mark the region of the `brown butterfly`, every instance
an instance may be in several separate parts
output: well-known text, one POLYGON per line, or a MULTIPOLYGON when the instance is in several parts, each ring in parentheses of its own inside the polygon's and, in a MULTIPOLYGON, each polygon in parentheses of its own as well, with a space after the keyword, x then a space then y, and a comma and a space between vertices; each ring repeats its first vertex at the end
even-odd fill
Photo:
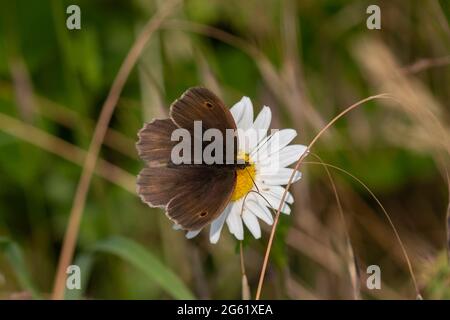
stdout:
MULTIPOLYGON (((236 184, 236 170, 241 167, 236 158, 237 136, 234 137, 233 145, 234 155, 232 164, 213 165, 207 165, 203 163, 186 165, 174 165, 171 160, 171 151, 178 141, 171 141, 172 132, 178 128, 187 129, 193 138, 194 121, 202 121, 203 130, 214 128, 219 130, 225 138, 227 129, 236 130, 236 124, 232 115, 228 109, 218 97, 206 88, 197 87, 189 89, 171 105, 168 119, 157 119, 145 124, 138 134, 139 140, 136 145, 140 157, 146 162, 146 166, 139 174, 137 180, 137 192, 143 201, 152 207, 163 207, 166 211, 166 215, 183 229, 188 230, 198 230, 210 223, 219 216, 230 200, 236 184)), ((224 145, 224 155, 227 150, 224 145)))

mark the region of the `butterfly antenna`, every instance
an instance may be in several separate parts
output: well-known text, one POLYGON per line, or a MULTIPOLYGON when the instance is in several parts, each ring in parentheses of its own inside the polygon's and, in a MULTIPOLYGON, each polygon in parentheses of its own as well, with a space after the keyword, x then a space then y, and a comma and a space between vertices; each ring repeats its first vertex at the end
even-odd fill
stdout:
MULTIPOLYGON (((263 198, 269 206, 270 208, 271 206, 269 202, 266 198, 260 191, 256 183, 250 173, 249 173, 247 168, 245 168, 248 174, 257 190, 256 191, 254 190, 249 191, 249 192, 246 196, 251 192, 253 192, 257 194, 263 198)), ((245 202, 245 199, 244 200, 245 202)))
POLYGON ((275 209, 272 208, 272 206, 265 196, 261 193, 255 181, 251 175, 247 168, 245 168, 245 169, 253 183, 257 190, 251 190, 246 194, 244 198, 243 203, 241 210, 241 217, 245 206, 245 203, 247 199, 247 196, 251 193, 255 193, 263 198, 263 200, 267 203, 269 210, 270 210, 274 213, 275 213, 275 209))
POLYGON ((245 169, 245 170, 249 176, 252 181, 253 185, 256 187, 257 191, 251 190, 246 194, 243 201, 243 206, 242 204, 240 215, 242 216, 245 205, 245 203, 247 199, 247 197, 250 193, 251 192, 256 192, 258 194, 262 195, 259 191, 259 189, 257 185, 252 176, 248 170, 246 166, 245 169))
POLYGON ((258 191, 253 190, 248 193, 251 193, 252 192, 257 194, 262 197, 265 202, 266 202, 269 207, 269 209, 273 211, 274 212, 275 212, 275 208, 274 210, 271 205, 267 199, 263 194, 258 191))
POLYGON ((247 173, 252 181, 253 185, 255 186, 259 193, 259 189, 255 181, 252 176, 248 170, 248 169, 246 166, 245 169, 247 173))
POLYGON ((242 216, 245 205, 245 203, 249 194, 251 193, 255 193, 261 197, 267 204, 269 210, 273 212, 271 213, 275 213, 275 209, 272 208, 272 206, 265 196, 261 193, 256 185, 255 183, 255 185, 258 190, 251 190, 246 194, 244 198, 242 207, 241 208, 241 216, 242 216))

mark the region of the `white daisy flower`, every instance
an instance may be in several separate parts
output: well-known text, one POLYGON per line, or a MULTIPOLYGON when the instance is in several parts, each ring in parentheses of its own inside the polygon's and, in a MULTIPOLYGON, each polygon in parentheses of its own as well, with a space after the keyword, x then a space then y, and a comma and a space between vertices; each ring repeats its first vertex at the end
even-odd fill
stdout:
MULTIPOLYGON (((297 161, 308 148, 303 145, 288 145, 298 135, 294 129, 283 129, 267 135, 272 115, 269 107, 264 106, 253 122, 253 107, 251 101, 248 97, 244 97, 230 109, 238 129, 238 158, 248 161, 251 165, 237 171, 237 179, 235 188, 230 202, 218 218, 213 221, 210 226, 210 243, 217 243, 220 237, 223 226, 226 222, 229 231, 239 240, 244 240, 244 225, 248 228, 252 235, 257 239, 261 237, 260 219, 269 225, 273 225, 273 217, 270 208, 277 210, 285 189, 283 185, 287 184, 294 169, 286 167, 297 161)), ((288 192, 283 205, 281 212, 289 215, 291 210, 289 206, 294 200, 292 194, 288 192)), ((190 239, 196 236, 201 230, 186 232, 186 237, 190 239)), ((301 173, 297 171, 294 176, 292 182, 298 181, 301 177, 301 173)), ((176 224, 173 229, 180 229, 176 224)))

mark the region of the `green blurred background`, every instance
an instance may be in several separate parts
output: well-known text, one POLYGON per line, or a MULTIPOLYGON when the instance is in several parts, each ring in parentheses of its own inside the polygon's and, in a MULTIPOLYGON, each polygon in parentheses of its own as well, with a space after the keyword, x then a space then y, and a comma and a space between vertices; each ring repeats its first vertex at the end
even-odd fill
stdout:
MULTIPOLYGON (((450 89, 450 1, 440 0, 347 1, 339 0, 273 1, 269 0, 227 1, 181 0, 151 38, 126 83, 109 127, 83 213, 75 258, 82 271, 82 290, 69 291, 66 298, 109 299, 159 299, 164 298, 241 299, 241 277, 238 242, 224 229, 219 245, 210 245, 206 232, 190 241, 173 229, 161 210, 148 208, 134 193, 135 176, 143 166, 135 150, 136 134, 146 120, 165 116, 171 102, 190 86, 203 85, 214 91, 230 106, 245 95, 251 98, 257 111, 264 104, 272 107, 274 128, 291 127, 300 132, 295 142, 307 144, 324 125, 346 107, 366 97, 386 91, 393 99, 371 100, 338 121, 316 144, 313 151, 326 162, 342 168, 364 181, 385 206, 405 243, 423 298, 450 299, 447 226, 448 192, 450 89), (372 3, 381 6, 381 30, 366 29, 366 8, 372 3)), ((48 298, 52 290, 57 263, 83 160, 102 106, 118 70, 142 27, 166 1, 76 1, 0 0, 0 298, 48 298), (81 7, 81 30, 66 29, 66 7, 72 3, 81 7)), ((321 165, 303 164, 304 178, 292 188, 296 200, 291 216, 281 216, 262 297, 282 299, 352 299, 354 295, 348 269, 352 262, 347 253, 346 234, 328 175, 321 165)), ((416 296, 400 246, 378 204, 360 184, 344 173, 330 169, 341 201, 361 280, 361 297, 372 299, 412 299, 416 296), (367 265, 378 264, 382 272, 382 290, 366 290, 367 265)), ((251 294, 254 298, 269 228, 258 241, 245 234, 244 253, 251 294)), ((311 155, 307 160, 318 161, 311 155)))

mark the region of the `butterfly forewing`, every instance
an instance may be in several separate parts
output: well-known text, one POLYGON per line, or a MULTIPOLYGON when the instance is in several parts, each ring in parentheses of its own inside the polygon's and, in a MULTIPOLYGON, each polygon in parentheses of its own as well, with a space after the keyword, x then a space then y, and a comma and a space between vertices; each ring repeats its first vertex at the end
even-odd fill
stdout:
MULTIPOLYGON (((187 129, 192 133, 193 141, 201 141, 202 139, 194 129, 195 123, 202 128, 202 133, 204 133, 209 129, 215 129, 220 131, 223 143, 222 156, 219 163, 235 163, 237 154, 237 144, 236 125, 231 113, 220 99, 213 93, 206 88, 196 87, 188 90, 177 100, 172 104, 170 114, 174 122, 181 127, 187 129), (227 135, 227 129, 231 130, 235 135, 231 137, 227 135)), ((203 141, 203 149, 208 144, 203 141)))
POLYGON ((226 129, 236 129, 236 124, 230 112, 221 100, 209 90, 205 88, 197 87, 188 90, 177 100, 171 105, 170 116, 178 126, 191 130, 194 128, 194 121, 202 121, 203 129, 215 128, 220 130, 225 137, 226 129))

